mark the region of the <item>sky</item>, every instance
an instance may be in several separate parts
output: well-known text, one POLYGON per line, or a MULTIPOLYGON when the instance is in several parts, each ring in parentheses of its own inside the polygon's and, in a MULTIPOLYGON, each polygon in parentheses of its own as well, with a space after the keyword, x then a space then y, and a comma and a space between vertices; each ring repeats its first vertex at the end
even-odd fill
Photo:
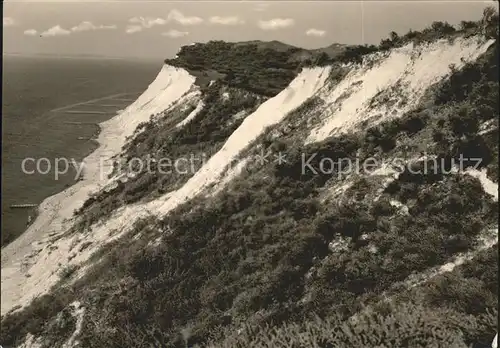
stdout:
POLYGON ((397 1, 266 1, 147 1, 117 0, 111 1, 83 0, 46 1, 6 0, 3 4, 3 53, 13 54, 90 55, 147 59, 161 59, 173 57, 181 46, 195 42, 205 42, 211 40, 238 41, 259 40, 277 40, 304 48, 320 48, 334 43, 349 44, 376 44, 392 30, 404 35, 409 29, 420 30, 437 20, 457 24, 462 20, 475 20, 481 18, 484 7, 495 3, 488 1, 417 1, 413 0, 397 1))

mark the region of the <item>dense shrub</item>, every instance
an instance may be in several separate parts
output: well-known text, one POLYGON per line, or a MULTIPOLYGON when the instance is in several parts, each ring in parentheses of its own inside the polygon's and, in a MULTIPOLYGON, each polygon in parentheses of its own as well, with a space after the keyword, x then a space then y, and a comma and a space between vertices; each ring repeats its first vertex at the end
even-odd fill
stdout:
MULTIPOLYGON (((177 128, 171 120, 179 110, 175 109, 168 111, 160 120, 154 119, 144 124, 142 131, 137 133, 124 147, 125 160, 121 167, 122 172, 128 173, 131 167, 132 159, 140 159, 149 165, 138 169, 134 169, 136 175, 125 183, 119 182, 117 187, 106 192, 102 191, 98 194, 87 199, 80 209, 76 211, 76 215, 82 216, 78 229, 86 229, 96 222, 112 213, 116 208, 125 204, 130 204, 146 198, 151 199, 181 187, 211 156, 219 150, 227 139, 239 126, 248 114, 252 113, 264 100, 261 96, 238 89, 226 88, 214 84, 204 94, 203 102, 205 106, 196 117, 184 126, 177 128), (159 163, 147 160, 151 158, 171 159, 171 167, 158 169, 159 163), (175 162, 178 158, 185 161, 175 162), (233 117, 241 113, 240 117, 233 117)), ((182 111, 181 120, 187 116, 192 108, 182 111)))
MULTIPOLYGON (((438 94, 425 107, 354 134, 332 137, 320 143, 304 146, 285 133, 277 140, 269 135, 277 128, 270 128, 254 146, 287 152, 287 163, 252 166, 214 197, 200 197, 178 207, 162 220, 145 222, 97 257, 101 261, 80 281, 85 284, 78 293, 87 310, 80 339, 84 347, 178 347, 210 345, 220 347, 362 347, 366 346, 463 347, 490 342, 496 326, 497 271, 487 267, 498 262, 491 250, 452 273, 429 279, 412 291, 400 291, 387 306, 383 300, 396 284, 404 289, 410 277, 446 263, 459 253, 475 250, 482 232, 496 222, 497 207, 485 193, 479 181, 467 175, 453 175, 448 172, 452 160, 464 154, 485 158, 485 166, 495 165, 493 155, 499 152, 493 136, 477 134, 481 121, 490 119, 496 91, 493 84, 494 51, 490 50, 478 62, 467 67, 468 72, 454 71, 449 82, 434 87, 438 94), (303 157, 314 156, 310 162, 311 168, 320 169, 322 159, 362 159, 372 156, 388 160, 400 154, 404 146, 425 144, 429 152, 427 159, 406 164, 399 176, 384 189, 381 179, 370 177, 337 177, 344 164, 315 173, 303 170, 303 157), (333 205, 321 199, 327 189, 345 184, 341 178, 352 184, 333 205), (427 173, 412 173, 409 169, 426 169, 427 173), (149 244, 159 236, 163 237, 156 245, 149 244), (312 312, 322 319, 310 320, 312 312)), ((140 139, 129 150, 131 154, 142 146, 161 151, 184 151, 199 142, 218 146, 227 133, 216 121, 227 120, 217 104, 222 86, 206 91, 207 109, 186 130, 178 131, 146 124, 140 139)), ((54 301, 48 308, 45 302, 35 301, 23 311, 3 319, 6 324, 5 343, 21 339, 29 326, 34 333, 43 333, 47 322, 66 306, 68 299, 54 301)), ((193 68, 204 68, 255 48, 234 49, 221 42, 205 46, 190 46, 179 56, 193 68), (232 51, 214 58, 214 48, 232 51)), ((445 24, 437 24, 421 34, 391 35, 389 45, 400 45, 404 40, 430 38, 453 31, 445 24)), ((245 73, 229 64, 227 83, 252 85, 252 81, 238 81, 245 73)), ((157 178, 144 177, 135 183, 143 190, 149 190, 157 178)), ((289 69, 284 54, 275 64, 274 69, 289 69)), ((250 108, 255 101, 238 98, 237 107, 250 108)), ((369 47, 345 52, 359 58, 369 47)), ((309 116, 304 107, 289 117, 309 116)), ((409 146, 410 157, 418 157, 420 151, 409 146)), ((101 198, 97 197, 86 206, 91 208, 101 198)), ((307 107, 315 106, 318 100, 310 100, 307 107)))
POLYGON ((300 62, 294 59, 297 50, 291 49, 286 51, 276 50, 266 47, 261 49, 257 43, 240 44, 217 41, 210 41, 206 43, 182 47, 176 58, 164 60, 167 64, 188 69, 190 71, 207 71, 214 70, 225 75, 223 82, 227 85, 244 89, 251 92, 270 97, 276 95, 288 85, 296 76, 300 62))
POLYGON ((63 311, 75 297, 74 293, 66 289, 65 289, 36 298, 28 307, 20 311, 2 316, 0 336, 0 340, 4 346, 15 345, 24 339, 28 333, 36 336, 53 334, 52 339, 60 339, 63 333, 69 337, 72 326, 71 324, 60 328, 54 334, 55 327, 50 325, 51 321, 55 320, 58 314, 63 311))
POLYGON ((347 321, 337 317, 311 320, 300 323, 289 323, 274 328, 246 325, 237 332, 228 332, 223 340, 213 342, 206 347, 225 347, 238 348, 249 347, 262 348, 295 347, 299 348, 314 347, 326 348, 331 347, 437 347, 469 347, 457 323, 462 327, 468 325, 471 329, 480 320, 476 319, 464 325, 464 320, 470 319, 456 312, 449 310, 436 310, 419 305, 394 305, 386 308, 385 313, 381 313, 371 310, 366 310, 353 320, 347 321))

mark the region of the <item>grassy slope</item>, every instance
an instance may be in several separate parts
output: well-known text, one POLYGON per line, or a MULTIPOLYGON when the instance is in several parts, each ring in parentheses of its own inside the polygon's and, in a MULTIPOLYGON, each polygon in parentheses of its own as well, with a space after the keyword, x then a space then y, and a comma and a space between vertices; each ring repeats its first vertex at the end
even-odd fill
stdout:
MULTIPOLYGON (((208 43, 183 47, 177 58, 164 61, 168 64, 184 68, 197 77, 197 84, 201 86, 202 98, 205 105, 197 117, 182 128, 176 129, 175 124, 187 116, 195 108, 194 103, 186 111, 180 106, 167 111, 143 125, 125 147, 124 165, 125 171, 132 158, 139 158, 146 164, 146 156, 175 159, 195 157, 199 166, 203 157, 208 158, 220 149, 231 133, 262 103, 279 92, 291 82, 298 72, 301 61, 300 55, 303 51, 310 57, 314 53, 275 41, 267 43, 256 41, 237 43, 228 43, 220 41, 212 41, 208 43), (234 116, 240 112, 245 112, 244 116, 234 120, 234 116), (209 86, 210 81, 217 82, 209 86), (227 100, 222 96, 227 93, 227 100)), ((151 199, 180 187, 195 173, 189 168, 188 174, 176 175, 176 171, 162 174, 158 170, 148 174, 146 165, 142 172, 134 178, 108 192, 102 192, 88 199, 76 214, 80 219, 76 227, 77 232, 84 230, 94 223, 110 215, 117 207, 147 199, 151 199)))
POLYGON ((286 165, 252 166, 219 195, 181 206, 162 221, 152 219, 137 223, 132 233, 110 246, 89 274, 69 287, 63 287, 35 301, 25 310, 2 319, 2 342, 9 344, 23 338, 27 331, 44 335, 51 340, 69 336, 75 325, 62 320, 59 326, 50 325, 59 311, 77 297, 88 309, 81 338, 84 347, 156 346, 183 347, 212 342, 219 347, 285 347, 287 340, 295 347, 354 347, 374 345, 420 347, 458 347, 490 341, 495 330, 498 282, 495 276, 496 250, 487 252, 450 274, 438 277, 413 292, 402 291, 389 305, 377 305, 383 292, 412 273, 445 263, 454 254, 474 248, 479 232, 496 223, 497 206, 487 198, 477 180, 469 177, 439 174, 435 175, 412 175, 406 172, 385 191, 377 202, 370 198, 380 183, 362 178, 350 188, 352 196, 366 198, 361 200, 347 200, 334 206, 321 203, 320 196, 337 181, 329 175, 301 175, 301 152, 318 153, 318 159, 377 156, 390 159, 405 151, 417 156, 419 149, 406 146, 432 140, 429 151, 448 162, 462 151, 484 159, 483 163, 493 174, 498 168, 496 135, 477 136, 478 125, 497 116, 498 44, 477 62, 454 74, 449 82, 440 85, 428 109, 414 110, 403 117, 352 135, 328 139, 321 143, 299 148, 292 132, 275 141, 270 135, 277 130, 285 134, 287 126, 314 116, 314 102, 307 108, 299 108, 282 123, 260 138, 261 146, 291 154, 286 165), (388 203, 396 198, 409 206, 410 216, 401 214, 388 203), (330 253, 328 244, 333 239, 345 241, 345 252, 330 253), (345 319, 357 312, 359 322, 347 324, 345 319), (444 290, 451 289, 457 302, 450 302, 444 290), (246 324, 253 330, 236 334, 246 324), (149 245, 159 236, 163 236, 156 246, 149 245), (362 310, 371 303, 374 312, 362 310), (312 313, 322 318, 313 322, 312 313))
POLYGON ((253 347, 257 348, 304 347, 376 347, 380 346, 391 347, 470 347, 469 343, 473 342, 473 347, 489 347, 494 336, 497 323, 497 300, 495 295, 498 291, 498 246, 477 255, 475 260, 467 263, 448 274, 436 277, 424 285, 402 294, 392 301, 363 309, 358 315, 355 321, 348 321, 341 317, 333 315, 327 318, 312 318, 298 322, 287 322, 274 328, 265 327, 249 324, 245 325, 239 330, 227 330, 222 333, 223 339, 214 339, 206 347, 235 348, 253 347))
POLYGON ((189 123, 182 127, 176 129, 175 125, 186 117, 196 107, 197 99, 193 102, 187 110, 183 110, 181 105, 150 121, 141 126, 140 130, 127 144, 124 149, 125 153, 122 166, 122 173, 128 172, 131 167, 132 159, 141 159, 142 163, 148 163, 148 157, 159 159, 170 159, 174 164, 180 159, 184 159, 184 167, 177 166, 178 170, 154 170, 154 164, 150 165, 153 170, 149 171, 147 164, 136 176, 125 183, 108 192, 102 192, 87 200, 82 207, 76 214, 81 218, 76 228, 80 230, 90 227, 91 224, 108 216, 118 207, 144 200, 151 200, 181 187, 209 158, 220 149, 231 134, 244 121, 245 117, 253 112, 266 98, 237 88, 226 87, 218 83, 206 89, 201 99, 205 106, 189 123), (239 113, 243 113, 238 117, 233 117, 239 113), (222 97, 226 94, 227 98, 222 97))

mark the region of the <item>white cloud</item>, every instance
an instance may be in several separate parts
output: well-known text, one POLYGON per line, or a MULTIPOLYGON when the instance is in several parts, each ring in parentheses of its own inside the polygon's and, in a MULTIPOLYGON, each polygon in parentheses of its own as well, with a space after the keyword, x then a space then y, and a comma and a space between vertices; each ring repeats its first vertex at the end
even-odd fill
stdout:
POLYGON ((29 30, 25 30, 24 33, 24 34, 29 36, 33 36, 37 35, 37 30, 33 29, 27 29, 29 30))
POLYGON ((258 25, 261 29, 266 30, 274 30, 288 27, 292 26, 296 23, 293 19, 289 18, 284 19, 280 18, 276 18, 269 20, 265 21, 261 20, 258 23, 258 25))
POLYGON ((150 28, 156 25, 164 25, 168 22, 165 19, 161 18, 156 18, 144 17, 140 16, 142 17, 134 17, 130 19, 129 20, 130 23, 136 23, 140 25, 144 28, 150 28))
POLYGON ((84 21, 78 25, 71 28, 71 31, 76 32, 88 31, 95 30, 106 30, 115 29, 118 27, 115 25, 99 25, 97 26, 93 24, 94 23, 88 21, 84 21))
POLYGON ((170 22, 175 22, 182 25, 197 25, 203 22, 202 18, 194 16, 186 16, 179 11, 174 9, 170 11, 166 18, 162 18, 142 17, 142 16, 130 18, 128 22, 133 24, 129 25, 126 30, 127 33, 135 33, 141 31, 146 28, 150 28, 154 26, 159 26, 164 25, 170 22))
POLYGON ((306 35, 311 36, 321 37, 325 35, 326 33, 326 31, 313 28, 310 29, 306 31, 306 35))
POLYGON ((131 26, 127 26, 126 31, 127 34, 130 34, 139 32, 143 30, 143 27, 140 25, 129 25, 131 26))
POLYGON ((227 25, 235 25, 244 24, 244 21, 237 16, 219 17, 221 16, 214 16, 210 18, 210 22, 214 24, 227 25))
POLYGON ((70 34, 72 32, 63 28, 59 25, 56 25, 45 31, 41 33, 41 36, 65 36, 70 34))
MULTIPOLYGON (((63 28, 59 25, 54 26, 47 30, 41 33, 40 36, 50 37, 59 36, 65 36, 69 35, 73 32, 81 32, 95 30, 109 30, 118 28, 116 25, 95 25, 91 22, 87 21, 84 21, 68 30, 63 28)), ((29 29, 24 32, 25 35, 30 35, 32 36, 37 34, 37 31, 34 29, 29 29)))
POLYGON ((13 18, 9 17, 3 17, 3 27, 7 27, 15 25, 15 20, 13 18))
POLYGON ((150 19, 145 26, 149 28, 155 25, 165 25, 167 21, 165 19, 161 18, 157 18, 155 19, 150 19))
POLYGON ((170 21, 174 21, 182 25, 197 25, 203 22, 203 19, 199 17, 193 16, 186 16, 179 11, 174 9, 175 10, 171 10, 167 17, 167 21, 170 22, 170 21))
POLYGON ((189 32, 174 30, 176 29, 173 29, 163 33, 160 35, 165 36, 167 36, 173 38, 178 38, 186 36, 190 33, 189 32))

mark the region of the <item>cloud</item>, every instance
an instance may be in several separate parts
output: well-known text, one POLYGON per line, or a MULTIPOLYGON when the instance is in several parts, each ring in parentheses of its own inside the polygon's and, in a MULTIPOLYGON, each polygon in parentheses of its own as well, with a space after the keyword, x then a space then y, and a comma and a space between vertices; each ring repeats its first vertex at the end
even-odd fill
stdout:
POLYGON ((5 27, 14 26, 15 24, 15 20, 13 18, 9 17, 3 17, 3 27, 5 27))
POLYGON ((130 34, 142 31, 143 29, 150 28, 154 26, 159 26, 164 25, 170 22, 175 22, 182 25, 196 25, 202 23, 203 19, 199 17, 193 16, 186 16, 179 11, 174 9, 170 11, 166 18, 162 18, 142 17, 142 16, 130 18, 128 22, 133 24, 127 27, 126 32, 130 34))
POLYGON ((25 30, 24 33, 24 34, 29 36, 33 36, 37 35, 37 30, 33 29, 27 29, 29 30, 25 30))
POLYGON ((174 21, 182 25, 197 25, 202 23, 203 19, 199 17, 193 16, 186 16, 179 11, 174 9, 175 10, 171 10, 167 17, 167 21, 170 22, 170 21, 174 21))
POLYGON ((165 36, 167 36, 173 38, 178 38, 186 36, 190 33, 185 31, 180 31, 173 29, 163 33, 160 35, 165 36))
POLYGON ((259 12, 263 12, 267 10, 270 5, 271 4, 265 3, 260 3, 255 7, 255 11, 259 12))
POLYGON ((214 16, 210 18, 210 22, 214 24, 227 25, 235 25, 244 24, 245 22, 237 16, 232 16, 224 17, 214 16))
MULTIPOLYGON (((75 26, 68 30, 63 28, 59 25, 54 26, 47 30, 41 33, 40 36, 50 37, 61 36, 67 36, 74 32, 80 32, 96 30, 109 30, 118 28, 116 25, 95 25, 91 22, 87 21, 84 21, 79 24, 75 26)), ((25 35, 36 35, 37 33, 36 29, 29 29, 24 32, 25 35)))
POLYGON ((326 33, 326 31, 313 28, 311 28, 305 32, 307 36, 312 36, 321 37, 325 35, 326 33))
POLYGON ((97 26, 93 24, 94 23, 88 21, 84 21, 78 25, 71 28, 71 31, 75 32, 79 32, 95 30, 106 30, 115 29, 118 27, 115 25, 99 25, 97 26))
POLYGON ((140 25, 144 28, 150 28, 156 25, 165 25, 168 21, 162 18, 156 18, 144 17, 140 16, 142 17, 134 17, 130 19, 129 20, 130 23, 136 23, 140 25))
POLYGON ((258 25, 261 29, 266 30, 273 30, 285 28, 292 26, 296 23, 293 19, 289 18, 284 19, 280 18, 275 18, 270 20, 265 21, 261 20, 258 23, 258 25))
POLYGON ((128 27, 127 25, 126 32, 127 34, 131 34, 135 33, 140 32, 144 29, 143 28, 141 25, 129 25, 128 27))
POLYGON ((59 25, 56 25, 45 31, 41 33, 41 36, 55 37, 56 36, 66 36, 70 34, 72 32, 63 28, 59 25))

